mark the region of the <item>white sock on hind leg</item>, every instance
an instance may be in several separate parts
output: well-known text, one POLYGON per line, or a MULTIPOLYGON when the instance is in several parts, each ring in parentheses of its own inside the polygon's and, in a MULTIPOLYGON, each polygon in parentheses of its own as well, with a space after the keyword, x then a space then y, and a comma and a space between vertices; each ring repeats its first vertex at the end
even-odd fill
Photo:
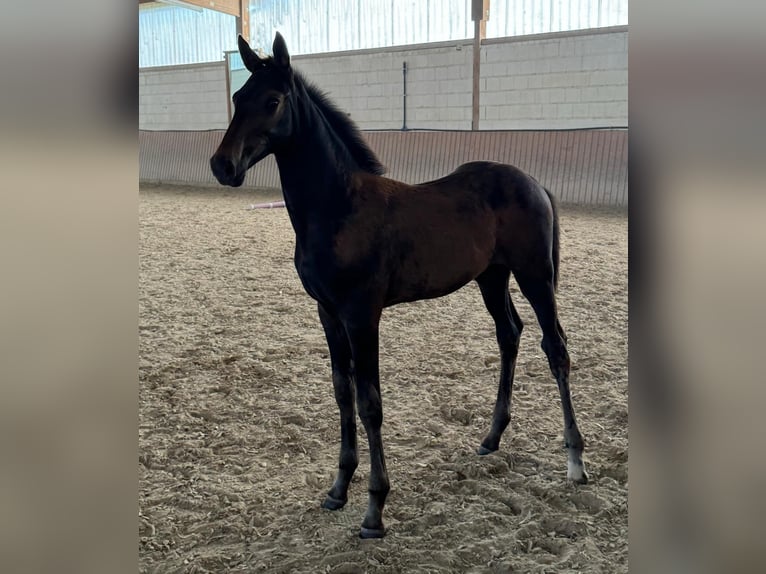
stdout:
POLYGON ((574 461, 570 458, 567 462, 567 479, 577 482, 582 482, 585 475, 585 470, 584 465, 581 461, 580 463, 574 461))

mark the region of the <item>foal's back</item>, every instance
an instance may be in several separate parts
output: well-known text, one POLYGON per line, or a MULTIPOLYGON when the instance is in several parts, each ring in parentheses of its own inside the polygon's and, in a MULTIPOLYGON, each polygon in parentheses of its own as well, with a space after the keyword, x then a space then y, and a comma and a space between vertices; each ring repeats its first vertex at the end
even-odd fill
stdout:
POLYGON ((390 288, 385 300, 387 304, 446 295, 474 279, 491 265, 502 265, 513 271, 550 258, 553 220, 552 206, 543 187, 535 180, 514 166, 492 162, 471 162, 462 165, 449 175, 433 181, 412 185, 365 173, 355 174, 352 183, 354 200, 352 211, 335 244, 345 246, 341 254, 347 258, 362 258, 373 249, 379 249, 385 259, 380 262, 389 278, 390 288))

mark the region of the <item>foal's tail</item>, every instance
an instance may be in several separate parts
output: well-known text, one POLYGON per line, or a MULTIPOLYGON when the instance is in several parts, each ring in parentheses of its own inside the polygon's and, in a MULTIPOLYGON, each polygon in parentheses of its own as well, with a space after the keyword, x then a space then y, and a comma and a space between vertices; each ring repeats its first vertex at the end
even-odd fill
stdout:
POLYGON ((554 269, 554 290, 558 289, 559 273, 560 249, 560 232, 558 211, 557 206, 557 202, 554 195, 548 189, 543 187, 550 201, 553 215, 553 227, 552 250, 552 254, 554 269))

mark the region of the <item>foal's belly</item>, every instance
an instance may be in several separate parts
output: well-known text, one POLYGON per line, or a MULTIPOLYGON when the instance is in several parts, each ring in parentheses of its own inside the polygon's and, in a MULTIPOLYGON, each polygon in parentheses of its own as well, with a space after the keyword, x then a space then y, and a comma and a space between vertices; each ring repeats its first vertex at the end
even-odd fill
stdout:
POLYGON ((393 257, 389 272, 390 282, 386 304, 440 297, 453 292, 467 284, 487 268, 490 263, 494 249, 494 239, 488 232, 483 234, 431 237, 402 249, 398 255, 393 257))
POLYGON ((386 298, 385 305, 390 306, 395 304, 414 301, 441 297, 449 294, 461 288, 474 279, 476 275, 467 275, 448 283, 421 283, 413 278, 406 278, 391 286, 386 298))

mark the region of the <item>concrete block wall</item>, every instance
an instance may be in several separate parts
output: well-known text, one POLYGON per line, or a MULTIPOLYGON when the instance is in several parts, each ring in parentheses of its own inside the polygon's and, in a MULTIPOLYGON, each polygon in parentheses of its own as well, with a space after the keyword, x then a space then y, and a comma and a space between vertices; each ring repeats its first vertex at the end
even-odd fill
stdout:
POLYGON ((323 91, 342 109, 348 112, 362 129, 402 129, 404 110, 403 99, 403 63, 407 62, 407 127, 426 129, 470 129, 472 89, 472 49, 469 42, 435 44, 414 48, 372 50, 350 53, 326 54, 294 57, 294 66, 323 91))
POLYGON ((154 130, 197 130, 218 129, 227 125, 228 120, 225 62, 139 69, 139 129, 154 130))
POLYGON ((626 127, 628 123, 628 33, 625 27, 493 40, 486 41, 482 48, 480 129, 560 129, 606 127, 626 127))
MULTIPOLYGON (((624 127, 628 125, 627 55, 628 29, 623 27, 487 40, 482 45, 480 129, 559 129, 601 127, 624 127)), ((293 58, 294 65, 310 80, 327 93, 340 108, 348 112, 362 129, 401 129, 403 117, 402 90, 402 63, 407 61, 407 127, 411 129, 469 130, 471 126, 472 45, 469 40, 392 48, 298 56, 293 58)), ((142 69, 139 74, 140 128, 150 130, 196 130, 225 128, 228 122, 225 63, 142 69)), ((232 79, 233 90, 248 77, 247 72, 238 72, 232 79)))

